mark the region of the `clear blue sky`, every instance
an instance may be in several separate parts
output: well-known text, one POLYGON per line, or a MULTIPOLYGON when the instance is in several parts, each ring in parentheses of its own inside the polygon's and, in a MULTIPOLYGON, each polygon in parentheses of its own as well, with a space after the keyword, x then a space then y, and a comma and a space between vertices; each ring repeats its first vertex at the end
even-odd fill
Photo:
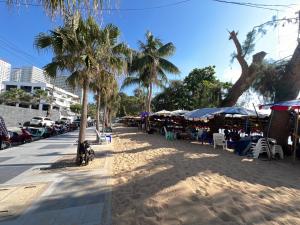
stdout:
MULTIPOLYGON (((171 7, 140 11, 116 11, 104 14, 104 23, 113 23, 120 27, 122 34, 121 39, 129 44, 131 48, 136 48, 138 40, 143 40, 145 32, 149 30, 156 36, 160 37, 164 43, 171 41, 176 45, 176 54, 169 59, 180 68, 181 74, 178 78, 180 79, 187 75, 193 68, 211 65, 216 65, 217 75, 221 80, 234 80, 228 71, 231 67, 237 71, 240 69, 237 64, 230 65, 230 55, 234 49, 233 43, 228 38, 228 30, 234 29, 239 31, 239 37, 242 41, 246 34, 254 26, 269 20, 278 13, 271 11, 227 4, 218 3, 211 0, 191 0, 191 1, 171 7)), ((33 47, 34 37, 40 32, 45 32, 56 27, 60 20, 56 19, 52 20, 46 16, 42 8, 36 7, 22 7, 9 9, 5 4, 0 3, 0 58, 11 63, 13 67, 28 65, 33 65, 41 67, 51 61, 51 53, 39 52, 33 47), (29 54, 25 56, 20 50, 29 54), (7 42, 14 44, 8 47, 7 42), (17 52, 11 49, 14 48, 17 52)), ((162 5, 177 2, 180 0, 117 0, 118 4, 117 8, 142 8, 162 5)), ((268 35, 259 41, 257 45, 257 50, 263 50, 269 53, 269 57, 276 57, 275 48, 279 41, 278 34, 278 30, 271 30, 268 35)), ((300 3, 297 1, 293 0, 273 0, 257 1, 251 0, 251 2, 270 4, 281 4, 300 3)), ((284 13, 279 13, 279 16, 284 15, 284 13)), ((131 93, 130 88, 126 92, 131 93)), ((177 77, 169 76, 172 79, 177 77)))

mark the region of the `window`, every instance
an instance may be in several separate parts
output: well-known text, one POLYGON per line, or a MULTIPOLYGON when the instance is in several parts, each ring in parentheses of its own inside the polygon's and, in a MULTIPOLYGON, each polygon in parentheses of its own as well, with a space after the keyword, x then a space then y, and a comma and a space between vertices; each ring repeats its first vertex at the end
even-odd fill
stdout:
POLYGON ((34 117, 31 119, 42 120, 42 118, 40 117, 34 117))
POLYGON ((8 91, 12 89, 16 89, 17 87, 17 85, 6 85, 6 90, 8 91))
POLYGON ((21 86, 20 88, 26 92, 30 92, 29 93, 32 91, 32 87, 30 86, 21 86))

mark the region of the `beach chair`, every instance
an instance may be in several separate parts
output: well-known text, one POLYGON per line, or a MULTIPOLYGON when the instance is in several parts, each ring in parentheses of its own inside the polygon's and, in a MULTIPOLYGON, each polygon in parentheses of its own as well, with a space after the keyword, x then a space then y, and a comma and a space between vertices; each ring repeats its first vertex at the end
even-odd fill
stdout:
POLYGON ((272 152, 272 157, 275 158, 276 158, 276 154, 278 154, 281 160, 282 159, 284 158, 284 155, 282 147, 279 145, 273 145, 272 150, 271 148, 272 152))
POLYGON ((226 142, 224 134, 218 133, 213 133, 213 140, 214 148, 216 148, 217 146, 221 146, 224 148, 222 149, 227 149, 227 140, 226 142))
POLYGON ((174 136, 173 132, 167 131, 166 127, 164 127, 165 136, 166 140, 174 140, 174 136))

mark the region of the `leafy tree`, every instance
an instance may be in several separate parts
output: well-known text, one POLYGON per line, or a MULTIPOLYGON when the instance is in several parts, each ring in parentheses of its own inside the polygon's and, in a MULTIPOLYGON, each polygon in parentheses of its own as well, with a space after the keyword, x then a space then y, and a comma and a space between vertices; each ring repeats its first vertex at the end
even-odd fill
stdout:
POLYGON ((153 104, 156 111, 165 109, 170 110, 184 109, 191 110, 198 108, 209 107, 215 107, 219 105, 221 100, 226 97, 227 91, 232 85, 229 83, 225 83, 221 82, 216 78, 215 73, 215 66, 209 66, 204 68, 197 68, 191 71, 187 77, 182 81, 172 81, 171 84, 153 99, 153 104))
POLYGON ((88 116, 89 116, 93 118, 97 117, 96 116, 96 105, 91 103, 89 103, 88 106, 88 116))
POLYGON ((21 104, 19 103, 26 104, 31 104, 32 100, 33 100, 33 96, 29 93, 28 93, 21 89, 14 88, 0 94, 0 101, 1 103, 10 104, 21 104))
POLYGON ((33 97, 33 101, 38 104, 39 104, 43 101, 48 102, 50 101, 50 97, 48 96, 48 92, 44 90, 40 89, 38 89, 34 91, 33 97))
POLYGON ((70 108, 71 112, 78 114, 82 111, 82 105, 80 104, 74 104, 70 105, 70 108))
POLYGON ((139 97, 135 96, 129 96, 126 94, 122 92, 121 91, 118 95, 120 99, 119 106, 117 113, 117 116, 119 117, 128 116, 126 115, 135 116, 139 115, 142 110, 141 109, 141 102, 139 97))

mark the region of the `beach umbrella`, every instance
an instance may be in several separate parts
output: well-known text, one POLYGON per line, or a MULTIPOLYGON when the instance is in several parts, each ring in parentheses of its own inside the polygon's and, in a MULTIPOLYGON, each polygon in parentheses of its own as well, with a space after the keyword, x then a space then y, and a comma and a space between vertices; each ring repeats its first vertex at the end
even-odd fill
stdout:
POLYGON ((153 113, 153 115, 165 116, 169 116, 171 113, 171 111, 163 110, 153 113))
MULTIPOLYGON (((251 110, 241 107, 224 107, 222 108, 204 108, 195 110, 185 114, 185 118, 191 120, 205 120, 213 118, 216 115, 225 114, 225 116, 227 115, 231 115, 231 117, 256 117, 257 115, 255 111, 251 110)), ((260 114, 259 113, 259 117, 265 117, 268 115, 260 114)))
POLYGON ((231 115, 231 117, 257 117, 257 114, 259 118, 263 118, 268 116, 269 115, 258 112, 256 115, 256 112, 253 110, 248 109, 241 107, 224 107, 226 108, 221 108, 222 114, 229 115, 231 115))
POLYGON ((176 116, 181 116, 191 111, 185 110, 174 110, 176 111, 172 111, 171 114, 171 115, 176 116))
POLYGON ((189 112, 185 114, 184 115, 185 119, 192 120, 206 120, 214 117, 215 113, 220 112, 220 109, 218 108, 200 108, 202 109, 197 109, 189 112))
POLYGON ((271 108, 273 110, 281 111, 297 109, 299 110, 300 108, 300 99, 296 99, 296 100, 285 101, 271 104, 261 105, 260 108, 271 108))

